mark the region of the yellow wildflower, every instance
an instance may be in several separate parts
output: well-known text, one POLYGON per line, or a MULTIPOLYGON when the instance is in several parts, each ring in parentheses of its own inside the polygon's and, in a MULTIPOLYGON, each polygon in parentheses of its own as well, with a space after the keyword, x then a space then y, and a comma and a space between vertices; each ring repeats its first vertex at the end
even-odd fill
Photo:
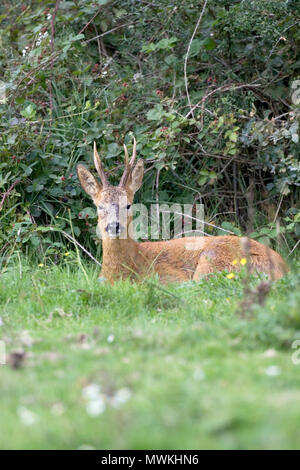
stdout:
POLYGON ((45 265, 41 263, 37 266, 39 267, 43 267, 45 265))
POLYGON ((63 255, 68 256, 69 256, 69 254, 71 253, 67 252, 63 255))
POLYGON ((232 262, 232 265, 237 265, 238 263, 238 259, 234 259, 232 262))
POLYGON ((226 277, 229 279, 233 279, 235 276, 235 274, 231 272, 232 273, 229 273, 226 277))
POLYGON ((246 265, 247 261, 247 258, 243 258, 240 260, 240 264, 242 265, 246 265))

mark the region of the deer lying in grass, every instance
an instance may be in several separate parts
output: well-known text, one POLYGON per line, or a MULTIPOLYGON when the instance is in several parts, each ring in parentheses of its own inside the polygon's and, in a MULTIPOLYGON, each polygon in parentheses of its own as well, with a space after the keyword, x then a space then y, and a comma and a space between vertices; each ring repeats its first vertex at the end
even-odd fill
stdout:
POLYGON ((239 264, 232 264, 233 260, 245 258, 249 260, 249 268, 253 271, 264 272, 273 279, 279 279, 288 271, 287 265, 278 253, 254 240, 245 237, 241 238, 234 236, 196 237, 186 237, 167 241, 149 242, 137 242, 130 235, 129 227, 132 222, 131 207, 135 193, 141 187, 144 170, 143 160, 138 160, 136 164, 136 142, 134 138, 132 157, 129 162, 127 149, 125 145, 125 170, 118 186, 111 186, 108 181, 94 142, 94 163, 100 178, 101 185, 94 177, 86 167, 80 164, 77 168, 78 176, 83 189, 90 195, 97 209, 98 215, 98 227, 101 233, 103 246, 103 259, 101 276, 112 283, 120 278, 142 279, 156 272, 162 282, 196 280, 212 272, 225 270, 232 271, 239 269, 239 264))

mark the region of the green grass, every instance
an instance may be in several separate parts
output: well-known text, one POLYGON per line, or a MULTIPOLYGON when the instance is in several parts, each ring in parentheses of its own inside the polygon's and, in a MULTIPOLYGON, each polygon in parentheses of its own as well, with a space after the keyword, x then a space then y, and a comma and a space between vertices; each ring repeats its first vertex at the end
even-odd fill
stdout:
POLYGON ((97 281, 97 273, 93 267, 84 264, 87 275, 77 266, 34 267, 16 262, 0 275, 1 339, 5 341, 8 354, 21 348, 27 353, 24 361, 18 369, 9 364, 0 366, 0 448, 75 449, 88 446, 97 449, 116 448, 167 449, 186 448, 193 449, 300 448, 300 365, 293 365, 291 344, 300 336, 300 279, 294 272, 275 284, 264 307, 254 306, 252 312, 245 315, 236 314, 236 307, 243 297, 243 285, 239 279, 228 280, 223 272, 201 283, 169 286, 162 289, 155 280, 139 285, 121 282, 112 287, 97 281), (106 408, 91 416, 91 407, 96 412, 99 404, 106 408), (92 384, 101 386, 99 394, 92 388, 86 388, 92 384), (89 391, 94 398, 85 397, 89 391))

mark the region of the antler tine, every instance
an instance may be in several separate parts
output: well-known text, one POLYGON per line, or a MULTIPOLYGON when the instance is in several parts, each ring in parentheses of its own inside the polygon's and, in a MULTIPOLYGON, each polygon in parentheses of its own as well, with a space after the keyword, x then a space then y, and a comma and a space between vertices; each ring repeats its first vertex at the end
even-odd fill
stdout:
POLYGON ((133 152, 130 162, 131 167, 134 163, 136 158, 136 140, 134 136, 133 139, 133 152))
POLYGON ((136 158, 136 140, 134 136, 133 139, 133 153, 131 158, 129 162, 128 151, 126 146, 124 143, 125 159, 125 169, 120 181, 119 186, 120 187, 124 187, 131 172, 136 158))
POLYGON ((129 160, 127 147, 124 143, 123 148, 124 146, 125 158, 125 165, 127 166, 129 162, 129 160))
POLYGON ((97 171, 101 180, 103 187, 109 186, 108 185, 108 181, 106 175, 104 171, 103 166, 96 148, 96 143, 94 140, 94 163, 97 171))

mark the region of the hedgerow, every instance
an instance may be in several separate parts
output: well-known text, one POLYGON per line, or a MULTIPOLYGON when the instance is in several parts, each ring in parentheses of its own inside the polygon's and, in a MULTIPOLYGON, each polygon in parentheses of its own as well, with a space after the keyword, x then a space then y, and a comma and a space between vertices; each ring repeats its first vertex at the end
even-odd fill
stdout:
POLYGON ((80 160, 92 168, 92 144, 95 139, 113 184, 117 182, 122 170, 124 140, 130 148, 133 133, 137 137, 139 155, 148 164, 144 184, 138 198, 147 204, 154 202, 204 203, 207 220, 239 234, 246 231, 259 240, 274 240, 280 235, 291 252, 300 235, 299 191, 300 181, 299 137, 300 67, 300 4, 299 0, 223 1, 206 2, 182 1, 85 0, 69 1, 5 1, 1 2, 0 78, 5 86, 6 101, 2 98, 0 106, 1 127, 0 146, 0 213, 2 254, 17 249, 36 251, 59 257, 68 242, 63 233, 73 235, 94 253, 98 245, 95 230, 95 211, 79 186, 75 166, 80 160), (203 16, 197 29, 196 24, 202 11, 203 16))

